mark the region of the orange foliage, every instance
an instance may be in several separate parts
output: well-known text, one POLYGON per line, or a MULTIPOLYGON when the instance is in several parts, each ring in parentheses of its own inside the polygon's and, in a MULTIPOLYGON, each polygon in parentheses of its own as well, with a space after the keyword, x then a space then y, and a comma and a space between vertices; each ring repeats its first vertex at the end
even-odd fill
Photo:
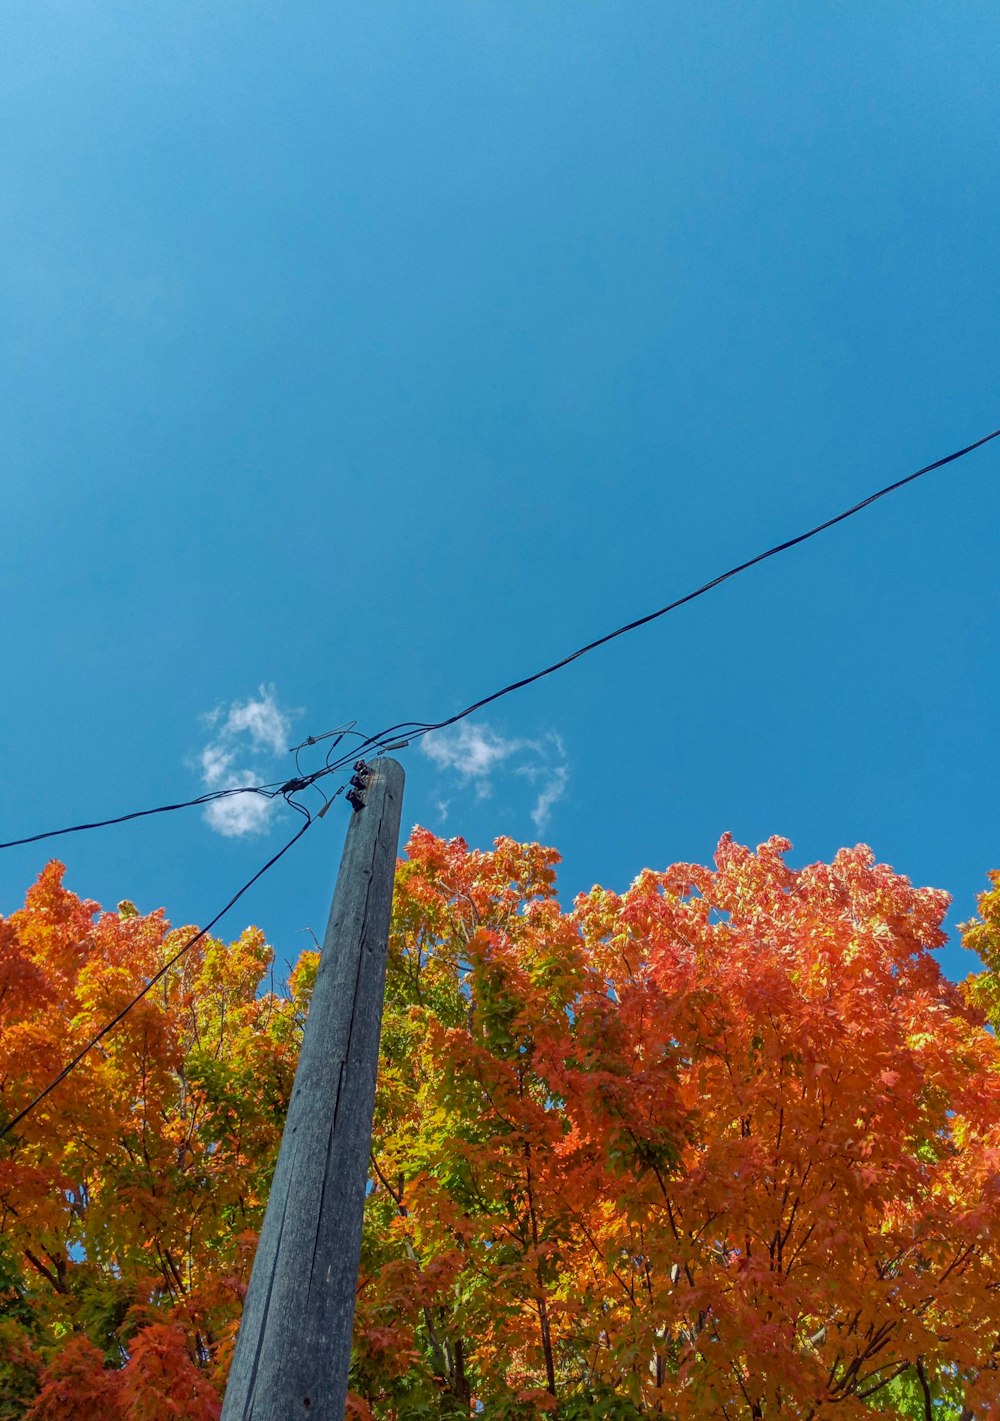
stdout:
MULTIPOLYGON (((258 992, 272 958, 260 932, 250 928, 231 946, 209 938, 198 943, 75 1072, 0 1144, 0 1417, 29 1416, 35 1420, 209 1421, 215 1417, 290 1088, 304 1003, 258 992)), ((171 931, 162 914, 140 915, 129 902, 107 914, 63 888, 61 864, 51 862, 28 893, 25 908, 0 922, 0 1121, 10 1120, 191 934, 191 929, 171 931)))
POLYGON ((466 1413, 473 1395, 486 1416, 538 1415, 558 1400, 560 1416, 868 1417, 912 1380, 975 1407, 975 1417, 1000 1416, 1000 1057, 996 1042, 934 962, 947 895, 914 888, 859 847, 796 873, 783 861, 788 845, 775 838, 753 853, 723 838, 713 871, 692 864, 641 874, 624 896, 594 888, 564 915, 553 900, 553 853, 500 840, 491 855, 417 831, 400 874, 376 1130, 375 1173, 356 1336, 356 1389, 376 1417, 466 1413), (394 1372, 392 1340, 422 1363, 394 1372))
POLYGON ((27 1412, 30 1421, 117 1421, 122 1417, 120 1373, 107 1369, 103 1353, 84 1336, 71 1336, 42 1374, 39 1394, 27 1412))
MULTIPOLYGON (((967 932, 990 969, 962 992, 943 979, 934 961, 946 895, 913 887, 860 848, 796 873, 776 838, 753 853, 724 838, 713 869, 684 864, 641 874, 622 896, 595 888, 564 913, 555 899, 555 852, 503 839, 485 854, 416 830, 398 874, 349 1416, 387 1421, 466 1415, 489 1421, 633 1421, 637 1417, 824 1420, 884 1415, 1000 1418, 1000 1048, 983 1023, 999 1002, 1000 879, 967 932)), ((283 996, 261 991, 271 952, 251 929, 235 943, 200 942, 84 1064, 0 1145, 0 1421, 210 1421, 216 1417, 317 961, 304 953, 283 996)), ((184 940, 159 914, 105 913, 67 891, 53 863, 29 892, 25 909, 0 922, 0 1120, 11 1117, 184 940)))

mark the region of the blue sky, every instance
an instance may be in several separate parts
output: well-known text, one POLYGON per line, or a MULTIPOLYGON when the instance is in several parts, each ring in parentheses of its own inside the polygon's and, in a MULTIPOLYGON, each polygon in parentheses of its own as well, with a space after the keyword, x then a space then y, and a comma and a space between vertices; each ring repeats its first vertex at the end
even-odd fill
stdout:
MULTIPOLYGON (((1000 224, 1000 18, 992 4, 563 3, 293 4, 16 0, 0 14, 0 357, 3 363, 2 838, 197 793, 209 774, 291 772, 280 746, 353 718, 365 730, 403 719, 437 719, 1000 424, 996 240, 1000 224)), ((780 832, 800 865, 862 840, 915 882, 948 888, 961 921, 1000 858, 997 830, 998 449, 996 444, 470 721, 465 741, 408 751, 405 818, 486 846, 497 833, 548 840, 563 851, 563 899, 598 881, 622 889, 642 867, 709 858, 724 830, 751 844, 780 832)), ((70 886, 111 906, 126 896, 179 922, 205 921, 298 824, 285 814, 235 835, 191 812, 2 855, 0 912, 11 911, 50 852, 66 858, 70 886)), ((284 962, 322 931, 347 819, 341 800, 223 925, 261 924, 284 962)))

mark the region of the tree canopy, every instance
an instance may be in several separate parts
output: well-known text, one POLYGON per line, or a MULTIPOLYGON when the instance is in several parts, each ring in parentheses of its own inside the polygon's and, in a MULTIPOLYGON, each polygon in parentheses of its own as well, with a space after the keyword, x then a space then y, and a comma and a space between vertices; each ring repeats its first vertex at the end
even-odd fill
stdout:
MULTIPOLYGON (((476 1415, 489 1421, 738 1418, 1000 1417, 1000 1052, 988 1022, 1000 1017, 1000 876, 964 932, 987 969, 960 989, 935 964, 947 895, 914 887, 860 847, 796 872, 778 838, 752 852, 724 837, 712 869, 687 863, 641 874, 623 895, 595 888, 565 911, 555 897, 555 851, 502 838, 489 853, 416 829, 398 871, 349 1410, 355 1421, 476 1415)), ((231 944, 201 941, 57 1090, 0 1144, 0 1417, 53 1421, 207 1421, 217 1415, 317 961, 305 952, 281 991, 270 980, 271 950, 252 928, 231 944)), ((0 927, 0 1119, 6 1122, 184 941, 159 913, 105 912, 68 891, 54 862, 0 927)))

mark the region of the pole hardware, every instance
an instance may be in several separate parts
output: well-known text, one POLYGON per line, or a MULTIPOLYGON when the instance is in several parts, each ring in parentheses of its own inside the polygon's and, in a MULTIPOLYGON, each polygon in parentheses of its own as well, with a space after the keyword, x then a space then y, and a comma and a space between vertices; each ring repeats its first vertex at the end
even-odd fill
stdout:
POLYGON ((359 760, 355 765, 355 773, 351 778, 346 798, 356 812, 363 808, 365 804, 364 791, 368 785, 369 769, 365 761, 359 760))

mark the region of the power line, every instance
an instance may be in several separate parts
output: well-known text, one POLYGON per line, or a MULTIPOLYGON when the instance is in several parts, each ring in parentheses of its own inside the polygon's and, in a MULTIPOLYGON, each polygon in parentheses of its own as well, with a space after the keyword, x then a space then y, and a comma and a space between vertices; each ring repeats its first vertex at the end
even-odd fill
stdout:
POLYGON ((228 788, 210 792, 190 800, 153 807, 102 820, 78 824, 44 832, 1 843, 0 850, 26 845, 52 838, 111 826, 150 816, 167 813, 186 808, 199 806, 231 796, 249 793, 259 794, 270 799, 282 793, 283 786, 276 782, 270 784, 228 788))
POLYGON ((87 1042, 53 1079, 15 1116, 0 1131, 0 1140, 6 1136, 42 1103, 50 1093, 77 1068, 93 1048, 101 1042, 193 946, 206 935, 249 889, 297 843, 313 821, 311 815, 285 845, 277 852, 238 890, 215 916, 164 963, 135 996, 87 1042))
MULTIPOLYGON (((302 774, 285 781, 275 781, 262 784, 231 787, 208 792, 192 799, 131 812, 101 820, 82 823, 46 831, 0 843, 0 850, 22 846, 66 835, 113 826, 142 818, 205 805, 229 797, 247 794, 256 794, 268 799, 283 797, 292 808, 304 813, 308 812, 290 796, 314 785, 316 781, 345 767, 354 758, 348 754, 331 764, 327 755, 327 762, 321 770, 302 774)), ((338 741, 347 733, 353 733, 366 744, 372 743, 372 738, 361 733, 342 729, 327 734, 338 735, 338 741)), ((297 752, 328 737, 311 737, 293 750, 297 752)), ((298 768, 298 752, 295 761, 298 768)))
POLYGON ((255 793, 271 798, 282 796, 293 807, 307 813, 291 796, 346 768, 355 756, 367 752, 403 748, 403 736, 406 742, 455 724, 495 701, 549 676, 604 645, 674 611, 760 563, 805 542, 857 514, 875 502, 927 475, 977 450, 1000 436, 1000 428, 876 491, 844 511, 732 567, 692 591, 597 638, 538 671, 506 685, 438 722, 399 722, 369 737, 353 730, 353 721, 321 736, 309 738, 295 749, 296 754, 324 739, 336 737, 323 767, 280 784, 257 785, 216 791, 187 801, 138 811, 108 819, 44 832, 0 844, 0 850, 67 834, 127 822, 131 820, 200 805, 234 794, 255 793), (336 760, 331 760, 330 753, 348 733, 362 742, 336 760))
POLYGON ((933 471, 967 455, 1000 436, 999 428, 972 443, 933 462, 871 494, 856 504, 823 522, 727 570, 694 590, 655 610, 614 629, 555 662, 480 699, 453 715, 434 723, 407 722, 388 727, 359 748, 363 750, 390 737, 405 733, 412 739, 449 727, 495 701, 546 677, 613 640, 658 619, 709 592, 723 583, 762 562, 807 541, 822 532, 852 517, 877 501, 933 471))
MULTIPOLYGON (((90 1051, 140 1002, 173 965, 217 924, 227 911, 300 839, 314 820, 309 810, 291 797, 325 777, 342 770, 361 752, 372 747, 379 751, 401 748, 409 741, 455 724, 497 700, 546 677, 613 640, 657 620, 764 561, 790 549, 852 517, 875 502, 931 472, 957 460, 1000 436, 1000 428, 888 485, 831 518, 731 568, 674 601, 618 627, 538 671, 506 685, 439 722, 399 722, 370 737, 353 730, 354 721, 318 737, 309 737, 296 751, 335 736, 322 769, 283 782, 215 791, 188 801, 137 811, 110 819, 53 830, 0 844, 2 849, 207 803, 235 794, 256 793, 271 798, 281 796, 306 819, 294 836, 247 881, 205 927, 195 934, 157 972, 142 989, 76 1055, 50 1083, 0 1131, 1 1140, 21 1122, 81 1063, 90 1051), (363 743, 335 760, 330 755, 348 733, 359 737, 363 743)), ((322 817, 329 805, 329 799, 317 817, 322 817)))

